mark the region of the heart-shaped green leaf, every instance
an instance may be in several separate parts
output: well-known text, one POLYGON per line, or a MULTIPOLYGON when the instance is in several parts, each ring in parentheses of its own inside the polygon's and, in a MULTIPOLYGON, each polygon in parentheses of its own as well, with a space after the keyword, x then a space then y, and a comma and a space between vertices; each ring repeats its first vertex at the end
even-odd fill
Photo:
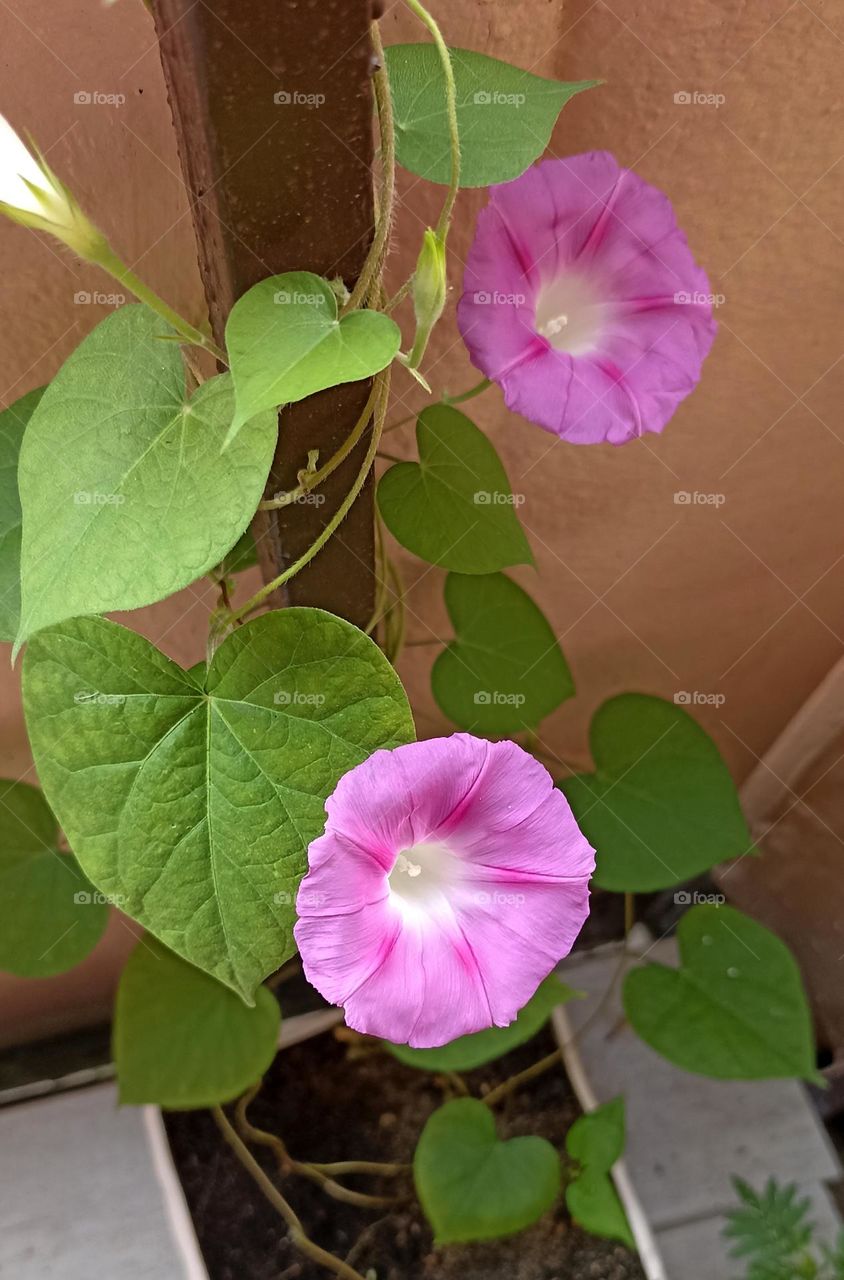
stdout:
POLYGON ((366 379, 388 366, 399 351, 401 335, 397 326, 386 314, 367 310, 355 311, 339 319, 337 298, 326 280, 309 272, 290 272, 263 280, 241 297, 231 311, 226 328, 226 342, 235 389, 237 408, 229 436, 231 440, 247 420, 259 411, 298 401, 330 386, 366 379))
POLYGON ((58 851, 56 821, 40 791, 25 784, 1 780, 0 785, 0 968, 23 977, 46 977, 68 970, 85 958, 101 938, 108 919, 108 906, 98 895, 73 856, 58 851))
POLYGON ((623 1153, 625 1142, 625 1113, 623 1097, 618 1097, 578 1118, 567 1132, 566 1147, 568 1154, 582 1166, 598 1172, 608 1173, 623 1153))
POLYGON ((488 574, 510 565, 533 562, 530 547, 515 513, 515 503, 504 468, 491 442, 463 413, 441 403, 428 408, 419 416, 416 433, 419 461, 395 464, 383 475, 378 487, 378 504, 385 523, 399 543, 427 562, 466 574, 488 574))
POLYGON ((636 1246, 624 1210, 609 1174, 595 1170, 587 1169, 566 1186, 566 1204, 573 1219, 585 1230, 599 1237, 618 1240, 633 1250, 636 1246))
POLYGON ((445 583, 445 601, 456 637, 437 658, 431 675, 433 694, 441 710, 459 727, 482 735, 508 736, 534 727, 574 692, 573 679, 548 621, 530 597, 511 580, 500 574, 478 577, 450 574, 445 583))
POLYGON ((520 1137, 504 1142, 498 1140, 491 1110, 479 1100, 464 1098, 448 1101, 431 1115, 422 1132, 414 1155, 414 1175, 417 1192, 438 1244, 464 1242, 505 1236, 519 1231, 536 1221, 553 1203, 559 1192, 561 1177, 559 1156, 551 1144, 538 1136, 520 1137))
MULTIPOLYGON (((477 52, 454 48, 450 50, 457 92, 457 110, 462 162, 460 183, 462 187, 487 186, 516 178, 532 164, 546 148, 559 113, 572 96, 601 82, 595 80, 571 83, 551 81, 477 52)), ((387 67, 395 111, 397 158, 406 169, 430 181, 446 184, 450 181, 450 150, 444 73, 436 47, 430 43, 395 45, 387 49, 387 67)))
POLYGON ((417 1049, 384 1041, 384 1047, 399 1060, 407 1065, 418 1069, 437 1072, 467 1072, 492 1061, 531 1039, 545 1024, 554 1008, 577 996, 577 992, 552 975, 545 979, 529 1002, 507 1028, 495 1027, 459 1038, 437 1049, 417 1049))
POLYGON ((104 619, 74 619, 37 635, 27 649, 23 674, 25 708, 30 740, 43 787, 85 871, 105 894, 120 895, 120 906, 173 950, 251 1000, 256 985, 294 952, 295 891, 306 866, 306 848, 325 826, 324 802, 342 775, 376 749, 405 743, 415 736, 406 697, 394 671, 375 643, 352 625, 319 610, 294 608, 264 615, 233 632, 216 651, 205 678, 182 671, 142 637, 104 619))
POLYGON ((624 694, 604 702, 593 718, 589 740, 596 767, 595 773, 574 776, 560 783, 581 829, 598 852, 594 884, 617 892, 645 892, 665 888, 693 877, 721 861, 747 854, 752 842, 740 808, 736 788, 715 743, 682 707, 648 695, 624 694))
POLYGON ((636 1248, 627 1219, 610 1175, 613 1166, 623 1153, 625 1142, 624 1100, 619 1097, 582 1116, 570 1127, 566 1139, 566 1151, 581 1167, 566 1186, 566 1202, 572 1217, 589 1232, 602 1237, 620 1240, 631 1248, 636 1248))
POLYGON ((246 528, 262 495, 277 437, 277 418, 269 411, 251 419, 225 457, 219 456, 235 407, 230 376, 212 377, 188 400, 179 346, 160 339, 167 327, 147 307, 132 305, 122 308, 95 328, 69 358, 45 392, 28 425, 20 455, 19 484, 23 516, 21 621, 18 642, 46 626, 74 616, 135 608, 157 601, 190 583, 218 563, 246 528))
POLYGON ((656 1051, 687 1072, 724 1079, 755 1079, 801 1077, 816 1081, 811 1019, 798 968, 788 948, 770 931, 731 907, 706 904, 694 907, 682 917, 678 930, 680 968, 675 970, 656 963, 631 971, 624 984, 623 999, 626 1015, 637 1034, 656 1051))
POLYGON ((116 999, 113 1046, 121 1102, 131 1104, 153 1103, 166 1108, 189 1109, 224 1103, 238 1096, 263 1075, 276 1054, 281 1013, 277 1001, 265 987, 258 988, 254 1007, 247 1007, 232 991, 163 947, 157 940, 148 935, 132 952, 121 976, 116 999))
POLYGON ((0 414, 0 641, 13 641, 17 633, 20 615, 20 574, 21 512, 18 488, 18 462, 24 431, 45 389, 39 388, 22 397, 0 414))

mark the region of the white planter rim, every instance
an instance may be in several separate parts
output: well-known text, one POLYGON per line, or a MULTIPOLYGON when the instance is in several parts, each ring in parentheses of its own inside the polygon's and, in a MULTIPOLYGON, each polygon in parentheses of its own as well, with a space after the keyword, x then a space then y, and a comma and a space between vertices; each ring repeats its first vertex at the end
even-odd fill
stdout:
MULTIPOLYGON (((613 1167, 611 1175, 628 1220, 638 1250, 640 1262, 648 1280, 668 1280, 667 1275, 657 1242, 623 1157, 613 1167)), ((589 1078, 577 1045, 577 1036, 572 1027, 565 1005, 555 1007, 552 1016, 552 1027, 562 1054, 567 1075, 585 1115, 594 1110, 600 1105, 589 1078)))

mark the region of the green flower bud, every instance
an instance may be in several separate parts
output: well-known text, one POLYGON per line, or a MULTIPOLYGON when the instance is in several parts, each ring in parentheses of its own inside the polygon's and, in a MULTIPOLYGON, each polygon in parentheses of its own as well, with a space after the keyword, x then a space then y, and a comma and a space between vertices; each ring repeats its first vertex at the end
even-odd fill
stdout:
POLYGON ((446 250, 444 241, 433 229, 427 228, 425 233, 413 280, 412 294, 416 323, 416 332, 413 346, 407 362, 409 369, 417 369, 424 355, 431 332, 442 314, 447 295, 446 250))

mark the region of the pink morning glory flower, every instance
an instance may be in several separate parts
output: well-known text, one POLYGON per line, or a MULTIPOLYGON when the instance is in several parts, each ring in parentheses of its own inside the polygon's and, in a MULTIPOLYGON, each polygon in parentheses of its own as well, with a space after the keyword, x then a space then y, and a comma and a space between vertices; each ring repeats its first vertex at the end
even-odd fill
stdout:
POLYGON ((309 871, 299 888, 295 934, 307 978, 329 1001, 344 1006, 347 1024, 358 1031, 417 1047, 434 1047, 493 1025, 508 1026, 559 960, 568 954, 588 914, 588 881, 594 869, 594 851, 578 828, 568 804, 543 766, 513 742, 491 743, 464 733, 377 752, 342 778, 327 803, 326 832, 309 846, 309 871))
POLYGON ((474 364, 502 387, 507 407, 572 443, 624 443, 647 432, 661 432, 684 397, 694 388, 716 332, 708 276, 695 262, 667 197, 605 152, 592 152, 562 160, 545 160, 514 181, 490 189, 490 202, 480 215, 465 274, 457 323, 474 364))

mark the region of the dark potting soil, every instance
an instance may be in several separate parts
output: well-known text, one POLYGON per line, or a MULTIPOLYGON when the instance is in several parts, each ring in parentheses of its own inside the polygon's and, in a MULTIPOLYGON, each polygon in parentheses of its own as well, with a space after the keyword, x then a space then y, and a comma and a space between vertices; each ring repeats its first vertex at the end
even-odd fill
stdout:
MULTIPOLYGON (((589 1237, 570 1222, 563 1198, 532 1229, 502 1240, 436 1249, 430 1229, 414 1199, 397 1209, 364 1209, 329 1198, 321 1187, 294 1175, 280 1180, 273 1152, 251 1144, 250 1150, 288 1198, 312 1240, 378 1280, 644 1280, 638 1259, 622 1246, 589 1237)), ((446 1083, 404 1066, 383 1052, 350 1059, 345 1045, 328 1034, 279 1054, 248 1114, 255 1126, 280 1135, 295 1158, 324 1162, 347 1159, 410 1162, 418 1135, 431 1112, 444 1100, 446 1083)), ((330 1273, 303 1258, 288 1239, 284 1223, 225 1144, 209 1112, 167 1113, 166 1129, 211 1280, 324 1280, 330 1273)), ((534 1133, 546 1136, 562 1153, 567 1130, 581 1111, 561 1067, 521 1087, 495 1107, 499 1135, 505 1138, 534 1133)), ((532 1064, 555 1046, 548 1032, 526 1046, 464 1077, 473 1095, 532 1064)), ((347 1185, 369 1193, 390 1194, 397 1190, 396 1181, 346 1178, 347 1185)))

